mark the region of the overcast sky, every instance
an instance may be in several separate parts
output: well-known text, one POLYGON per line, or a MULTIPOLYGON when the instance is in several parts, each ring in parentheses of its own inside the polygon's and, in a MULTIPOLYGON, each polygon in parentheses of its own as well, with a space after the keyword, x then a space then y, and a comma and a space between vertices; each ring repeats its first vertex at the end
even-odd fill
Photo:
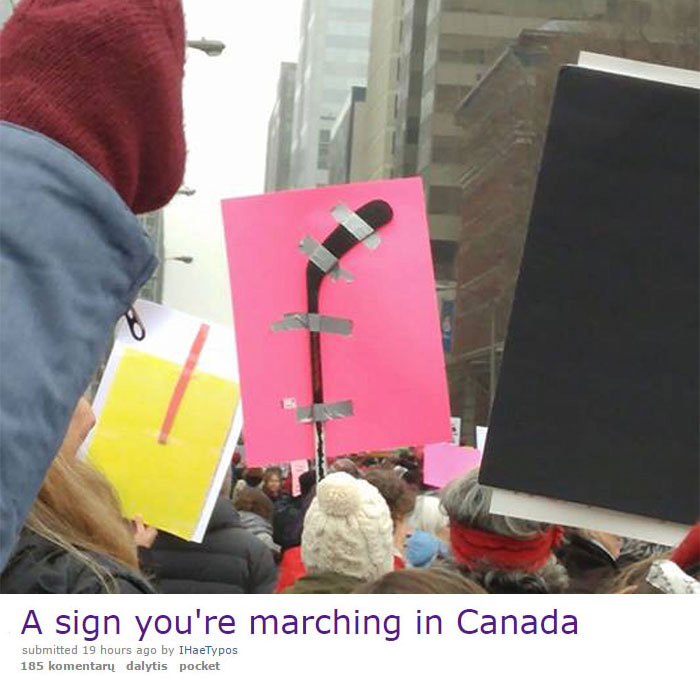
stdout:
POLYGON ((184 0, 188 37, 222 40, 227 48, 220 57, 210 57, 199 51, 188 49, 184 93, 185 119, 188 154, 185 184, 197 190, 193 197, 177 196, 165 210, 166 256, 191 255, 195 259, 191 265, 166 260, 164 303, 192 314, 224 324, 231 324, 231 309, 220 205, 221 199, 263 193, 268 118, 274 104, 280 61, 297 61, 302 0, 270 0, 251 2, 212 0, 184 0))

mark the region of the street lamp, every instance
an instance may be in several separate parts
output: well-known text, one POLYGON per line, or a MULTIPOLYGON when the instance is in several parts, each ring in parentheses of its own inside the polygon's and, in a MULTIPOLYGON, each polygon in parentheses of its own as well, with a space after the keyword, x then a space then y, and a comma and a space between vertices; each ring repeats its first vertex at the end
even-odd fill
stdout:
POLYGON ((180 256, 165 257, 163 261, 175 261, 187 264, 193 263, 194 257, 187 255, 180 256))
POLYGON ((194 49, 200 50, 208 55, 212 57, 221 55, 226 46, 223 42, 216 40, 208 40, 203 38, 198 40, 187 40, 187 46, 194 49))

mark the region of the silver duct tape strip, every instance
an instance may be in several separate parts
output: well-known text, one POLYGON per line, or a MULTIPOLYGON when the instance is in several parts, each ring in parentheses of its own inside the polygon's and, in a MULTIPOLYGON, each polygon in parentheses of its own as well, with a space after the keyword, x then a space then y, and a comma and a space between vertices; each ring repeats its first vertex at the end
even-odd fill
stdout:
POLYGON ((657 560, 650 566, 649 571, 646 577, 646 582, 656 589, 666 594, 700 594, 700 584, 692 577, 684 572, 678 565, 671 561, 667 560, 657 560))
POLYGON ((351 320, 311 313, 286 313, 281 321, 272 324, 272 330, 276 332, 307 329, 312 332, 320 332, 337 334, 347 336, 352 333, 353 323, 351 320))
POLYGON ((343 204, 339 203, 331 210, 331 214, 336 221, 342 225, 369 249, 374 250, 380 245, 380 238, 372 227, 358 215, 343 204))
POLYGON ((315 404, 311 406, 297 408, 296 413, 297 422, 301 423, 322 422, 354 416, 353 405, 351 400, 332 403, 315 404))
POLYGON ((310 261, 326 274, 330 274, 331 278, 335 281, 342 277, 348 282, 352 282, 353 278, 352 274, 340 267, 338 260, 328 249, 318 242, 311 236, 307 235, 302 240, 299 246, 302 252, 308 256, 310 261))
POLYGON ((303 239, 300 245, 301 250, 308 256, 310 261, 313 263, 325 273, 329 273, 338 262, 338 259, 331 252, 309 235, 306 235, 303 239))

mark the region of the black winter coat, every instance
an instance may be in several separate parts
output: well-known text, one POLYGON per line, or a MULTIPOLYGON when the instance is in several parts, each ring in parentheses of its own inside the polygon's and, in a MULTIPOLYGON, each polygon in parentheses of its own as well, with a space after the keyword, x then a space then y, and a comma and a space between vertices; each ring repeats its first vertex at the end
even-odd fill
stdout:
POLYGON ((220 497, 217 501, 202 544, 186 541, 172 535, 160 532, 151 548, 139 550, 143 571, 154 576, 156 588, 164 593, 271 593, 275 587, 277 576, 275 564, 267 546, 244 528, 234 507, 228 499, 220 497))
MULTIPOLYGON (((106 593, 104 584, 88 564, 55 544, 29 531, 23 531, 6 567, 0 577, 0 593, 45 594, 73 594, 106 593)), ((153 593, 151 587, 140 575, 107 557, 90 553, 90 557, 109 572, 112 577, 111 585, 115 588, 115 593, 153 593)))
POLYGON ((315 495, 315 490, 297 497, 285 496, 280 498, 274 505, 273 522, 273 539, 283 550, 300 545, 305 515, 315 495))

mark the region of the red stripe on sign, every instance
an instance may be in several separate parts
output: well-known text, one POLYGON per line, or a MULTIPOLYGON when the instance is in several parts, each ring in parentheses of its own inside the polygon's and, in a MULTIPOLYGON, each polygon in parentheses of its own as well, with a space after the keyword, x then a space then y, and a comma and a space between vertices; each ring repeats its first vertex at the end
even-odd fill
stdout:
POLYGON ((184 367, 179 377, 169 404, 168 409, 159 434, 158 443, 163 444, 167 442, 169 434, 176 416, 193 371, 196 366, 207 337, 210 325, 202 324, 194 340, 184 367))

